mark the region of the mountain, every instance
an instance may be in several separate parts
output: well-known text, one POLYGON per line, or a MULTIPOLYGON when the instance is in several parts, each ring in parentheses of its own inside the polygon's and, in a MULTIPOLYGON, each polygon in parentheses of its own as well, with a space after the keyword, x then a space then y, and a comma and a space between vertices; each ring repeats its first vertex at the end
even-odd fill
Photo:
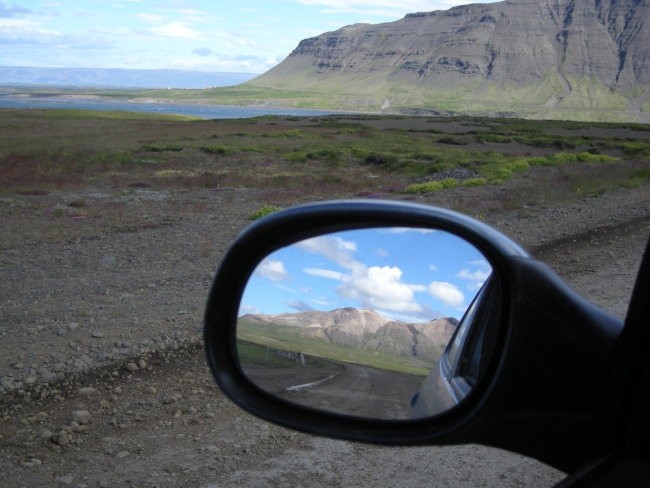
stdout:
POLYGON ((320 93, 322 98, 342 108, 359 109, 454 111, 484 112, 572 118, 650 120, 650 0, 508 0, 500 3, 465 5, 442 11, 409 14, 399 21, 375 25, 355 24, 302 41, 282 63, 246 84, 278 90, 320 93))
POLYGON ((280 329, 295 336, 320 340, 328 343, 352 346, 362 349, 387 353, 398 356, 416 356, 437 359, 449 341, 458 323, 455 318, 443 318, 424 323, 413 324, 392 320, 374 311, 345 308, 328 312, 316 311, 270 315, 258 315, 248 314, 240 317, 238 327, 260 327, 280 329))
POLYGON ((219 86, 229 86, 242 83, 253 78, 255 74, 245 73, 206 72, 182 70, 150 70, 116 69, 70 68, 20 67, 0 67, 0 85, 32 85, 54 87, 130 88, 176 88, 195 89, 219 86))

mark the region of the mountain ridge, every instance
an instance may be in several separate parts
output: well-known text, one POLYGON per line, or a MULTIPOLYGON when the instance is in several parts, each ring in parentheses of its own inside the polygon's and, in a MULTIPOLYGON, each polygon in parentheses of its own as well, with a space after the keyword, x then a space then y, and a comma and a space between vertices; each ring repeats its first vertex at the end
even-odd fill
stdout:
POLYGON ((599 112, 626 111, 629 118, 647 119, 650 108, 650 2, 646 0, 508 0, 496 3, 463 5, 442 11, 412 13, 397 21, 381 24, 356 24, 301 41, 294 51, 280 64, 246 84, 284 90, 310 90, 328 92, 350 108, 383 109, 412 107, 457 111, 485 110, 543 115, 571 111, 591 112, 596 119, 599 112))
POLYGON ((349 345, 368 350, 386 352, 399 356, 419 356, 437 358, 452 337, 458 323, 455 318, 441 318, 422 323, 408 323, 388 318, 375 311, 350 308, 343 308, 330 311, 313 311, 277 314, 246 314, 239 318, 241 326, 281 327, 298 336, 321 340, 332 344, 349 345))

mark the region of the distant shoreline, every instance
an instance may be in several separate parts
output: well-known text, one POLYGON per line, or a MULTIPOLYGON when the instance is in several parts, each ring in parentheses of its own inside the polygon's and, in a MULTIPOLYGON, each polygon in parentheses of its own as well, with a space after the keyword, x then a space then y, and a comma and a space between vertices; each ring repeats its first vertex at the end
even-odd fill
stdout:
POLYGON ((218 119, 249 118, 269 115, 284 116, 317 116, 359 113, 354 112, 320 109, 307 109, 288 107, 281 107, 258 105, 226 105, 216 104, 203 100, 186 100, 162 99, 147 97, 111 96, 95 94, 49 92, 14 92, 4 93, 0 91, 0 108, 17 109, 66 109, 112 111, 128 111, 177 115, 208 119, 218 119))

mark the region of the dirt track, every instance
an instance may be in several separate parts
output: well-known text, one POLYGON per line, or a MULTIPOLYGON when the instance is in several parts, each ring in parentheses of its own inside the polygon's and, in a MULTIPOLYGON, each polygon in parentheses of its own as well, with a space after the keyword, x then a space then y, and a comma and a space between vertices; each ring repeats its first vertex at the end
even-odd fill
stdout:
POLYGON ((309 371, 309 367, 301 368, 280 368, 260 371, 250 368, 244 368, 247 375, 258 385, 267 391, 293 402, 312 407, 369 418, 402 419, 411 419, 410 401, 422 383, 423 377, 414 375, 398 373, 360 365, 339 363, 336 367, 326 369, 320 368, 316 371, 309 371))
MULTIPOLYGON (((382 448, 316 438, 292 432, 253 419, 226 400, 212 383, 198 346, 204 301, 215 265, 235 234, 246 225, 246 216, 262 203, 256 193, 244 190, 182 192, 129 189, 13 196, 0 198, 0 295, 2 302, 0 313, 0 465, 4 486, 260 486, 550 486, 563 475, 534 461, 480 446, 436 448, 382 448)), ((592 199, 558 205, 541 202, 512 210, 481 211, 480 217, 515 238, 547 262, 580 291, 615 314, 623 315, 650 226, 648 188, 614 191, 592 199)), ((462 189, 465 203, 484 200, 490 188, 462 189)), ((460 197, 454 189, 422 201, 443 205, 460 197)))

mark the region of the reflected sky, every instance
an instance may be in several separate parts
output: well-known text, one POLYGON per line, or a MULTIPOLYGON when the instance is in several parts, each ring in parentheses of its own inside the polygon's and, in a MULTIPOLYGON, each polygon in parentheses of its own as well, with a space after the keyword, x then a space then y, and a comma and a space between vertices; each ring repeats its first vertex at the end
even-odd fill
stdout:
POLYGON ((347 231, 312 238, 281 249, 271 254, 258 265, 245 291, 239 313, 274 314, 314 310, 327 311, 345 307, 374 310, 393 319, 411 322, 422 322, 441 317, 460 317, 491 272, 491 267, 485 258, 476 248, 449 232, 424 229, 379 228, 347 231))

